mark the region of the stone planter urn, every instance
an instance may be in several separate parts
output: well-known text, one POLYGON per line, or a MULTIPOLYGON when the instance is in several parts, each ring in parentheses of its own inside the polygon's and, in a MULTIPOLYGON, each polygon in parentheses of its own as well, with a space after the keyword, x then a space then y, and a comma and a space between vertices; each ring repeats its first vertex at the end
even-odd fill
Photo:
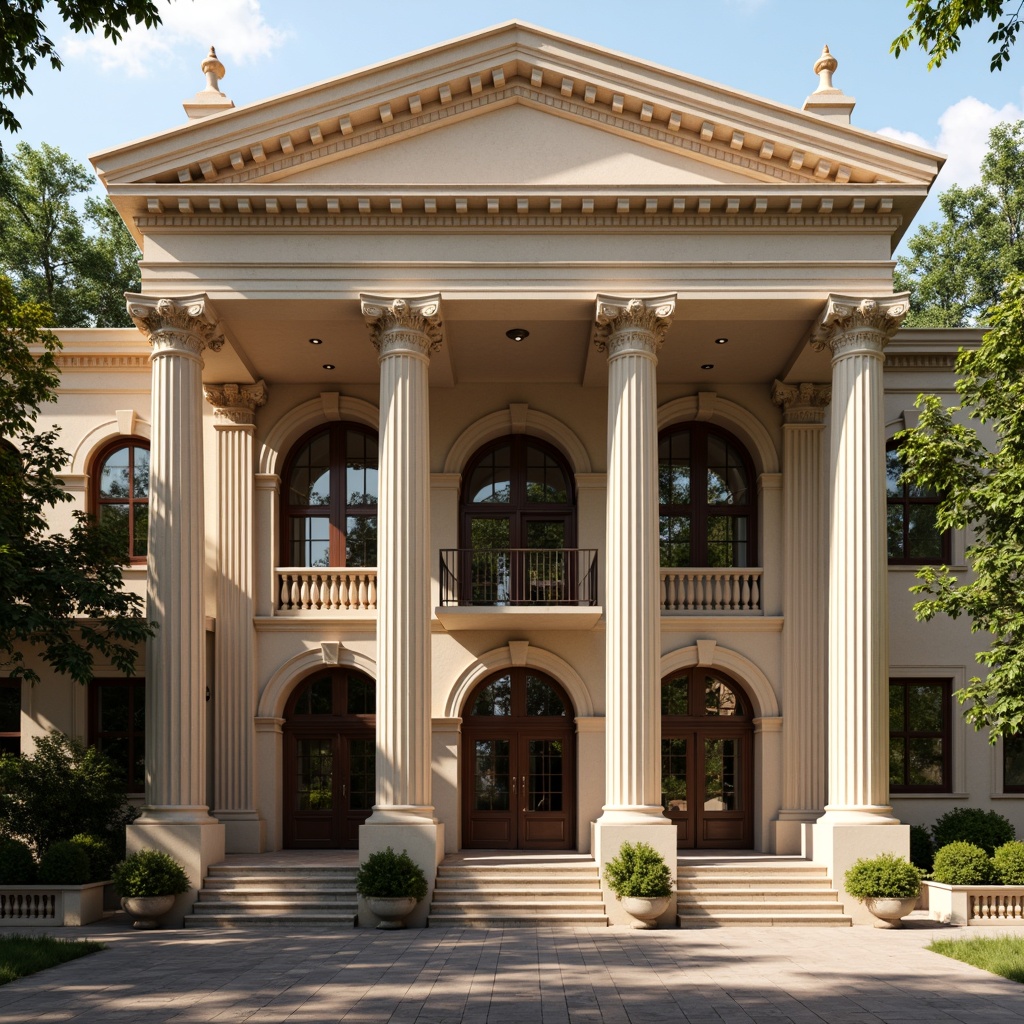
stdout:
POLYGON ((163 895, 147 897, 125 897, 121 899, 121 906, 134 920, 134 929, 154 929, 159 927, 158 919, 170 911, 174 904, 175 895, 163 895))
POLYGON ((382 920, 376 925, 377 929, 390 930, 405 928, 405 919, 414 909, 418 901, 412 897, 365 897, 367 908, 376 916, 382 920))
POLYGON ((879 897, 868 897, 864 899, 865 906, 875 917, 874 928, 897 928, 902 927, 902 919, 913 911, 917 902, 917 896, 907 898, 879 897))
POLYGON ((622 907, 635 919, 631 926, 636 929, 652 929, 656 927, 657 920, 667 908, 672 897, 668 896, 654 897, 640 897, 622 896, 621 901, 622 907))

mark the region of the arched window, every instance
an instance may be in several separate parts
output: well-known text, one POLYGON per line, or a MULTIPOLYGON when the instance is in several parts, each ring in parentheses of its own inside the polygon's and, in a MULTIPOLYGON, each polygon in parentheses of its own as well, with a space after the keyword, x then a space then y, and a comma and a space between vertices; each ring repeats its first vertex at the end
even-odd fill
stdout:
POLYGON ((146 561, 149 511, 150 463, 149 442, 138 438, 118 438, 102 448, 94 458, 92 475, 92 506, 99 521, 106 527, 116 532, 128 562, 139 563, 146 561))
POLYGON ((695 566, 716 568, 756 566, 756 505, 753 464, 743 445, 728 432, 704 423, 688 423, 662 431, 659 440, 660 561, 662 566, 678 567, 695 566))
POLYGON ((457 569, 462 603, 480 604, 575 603, 580 599, 576 585, 586 581, 588 567, 576 565, 576 520, 574 480, 567 461, 555 448, 538 438, 516 435, 494 441, 474 453, 463 476, 461 504, 461 548, 464 554, 457 569))
POLYGON ((899 441, 891 440, 886 445, 887 502, 887 537, 888 559, 891 564, 948 564, 950 560, 950 532, 938 530, 937 515, 940 498, 935 492, 906 482, 902 479, 903 469, 899 441))
POLYGON ((314 429, 298 441, 286 461, 282 497, 282 559, 286 565, 301 567, 375 566, 377 558, 378 443, 375 431, 356 423, 334 423, 314 429))

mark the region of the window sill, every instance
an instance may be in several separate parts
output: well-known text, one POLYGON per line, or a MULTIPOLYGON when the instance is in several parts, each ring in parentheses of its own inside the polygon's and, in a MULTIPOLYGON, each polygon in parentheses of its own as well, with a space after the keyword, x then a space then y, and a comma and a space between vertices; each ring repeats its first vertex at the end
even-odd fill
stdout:
MULTIPOLYGON (((930 563, 898 564, 888 563, 887 567, 890 572, 906 572, 915 574, 919 572, 924 568, 930 566, 937 568, 941 568, 942 563, 930 563)), ((961 572, 967 572, 969 568, 967 565, 956 564, 946 566, 950 571, 961 572)))
POLYGON ((901 792, 899 793, 890 793, 890 799, 894 801, 899 800, 968 800, 971 794, 963 792, 901 792))

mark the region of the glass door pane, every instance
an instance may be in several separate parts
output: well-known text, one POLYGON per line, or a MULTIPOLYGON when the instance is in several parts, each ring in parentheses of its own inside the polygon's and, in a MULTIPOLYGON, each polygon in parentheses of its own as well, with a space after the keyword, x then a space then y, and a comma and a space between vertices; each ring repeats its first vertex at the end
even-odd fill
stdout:
POLYGON ((468 564, 461 567, 461 575, 466 582, 463 588, 468 590, 470 603, 485 605, 507 605, 511 599, 511 556, 510 549, 511 524, 508 518, 495 518, 473 517, 470 523, 470 533, 472 549, 467 560, 468 564))
POLYGON ((474 809, 478 811, 508 811, 510 807, 510 741, 506 739, 493 739, 489 740, 477 740, 475 744, 474 809))
POLYGON ((739 742, 735 739, 718 739, 706 738, 704 746, 704 772, 705 776, 703 806, 704 811, 734 811, 739 809, 737 784, 740 770, 739 742))
POLYGON ((330 811, 334 808, 335 798, 333 783, 334 760, 331 739, 299 739, 297 743, 296 762, 296 808, 300 811, 330 811))
POLYGON ((521 552, 517 575, 517 597, 531 604, 558 604, 567 602, 573 596, 570 591, 569 567, 566 562, 566 524, 564 520, 527 520, 525 524, 525 546, 528 550, 521 552))
POLYGON ((529 811, 561 812, 563 808, 563 744, 561 740, 547 739, 529 739, 528 747, 527 801, 525 808, 529 811))

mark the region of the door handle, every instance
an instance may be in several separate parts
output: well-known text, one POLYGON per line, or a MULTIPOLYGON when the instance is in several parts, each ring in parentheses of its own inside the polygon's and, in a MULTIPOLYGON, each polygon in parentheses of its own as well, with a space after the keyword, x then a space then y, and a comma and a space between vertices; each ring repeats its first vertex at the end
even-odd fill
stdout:
POLYGON ((347 784, 343 783, 342 784, 342 795, 343 797, 347 797, 347 784))
MULTIPOLYGON (((524 774, 521 778, 521 787, 523 792, 522 794, 525 800, 527 795, 526 777, 524 774)), ((523 808, 523 813, 526 813, 528 809, 526 805, 523 808)))
POLYGON ((513 775, 511 778, 512 792, 515 796, 517 792, 517 784, 516 777, 513 775))

